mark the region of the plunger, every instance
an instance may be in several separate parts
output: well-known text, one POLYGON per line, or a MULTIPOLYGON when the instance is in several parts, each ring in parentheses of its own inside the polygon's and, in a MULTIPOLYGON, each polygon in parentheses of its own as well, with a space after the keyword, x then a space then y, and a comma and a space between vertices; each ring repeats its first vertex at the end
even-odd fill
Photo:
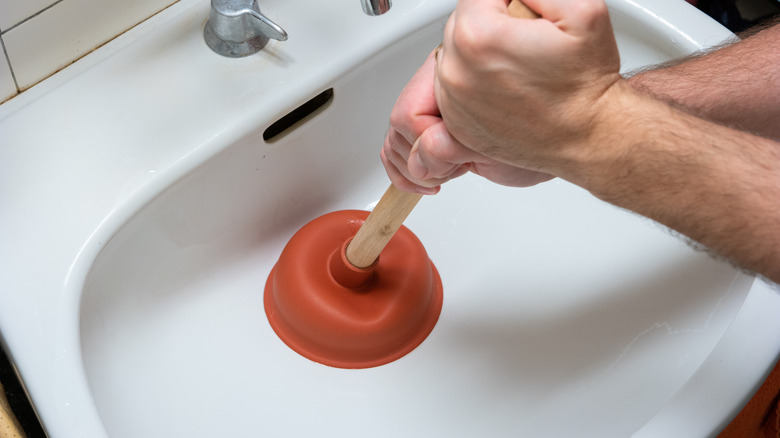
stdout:
MULTIPOLYGON (((437 271, 417 237, 402 224, 420 199, 421 195, 402 192, 391 184, 371 213, 355 210, 332 212, 314 219, 295 233, 282 252, 266 283, 264 295, 265 311, 271 327, 285 344, 304 357, 326 365, 342 368, 367 368, 382 365, 401 358, 420 345, 433 329, 439 317, 443 300, 442 283, 437 271)), ((521 18, 538 18, 520 1, 514 0, 509 3, 509 15, 521 18)))
POLYGON ((299 354, 322 364, 343 368, 366 368, 382 365, 402 357, 418 346, 429 334, 437 322, 442 305, 442 284, 437 271, 417 237, 402 224, 422 195, 403 192, 390 185, 371 213, 355 210, 336 211, 316 218, 300 229, 287 244, 267 281, 264 296, 265 310, 271 326, 282 341, 299 354))

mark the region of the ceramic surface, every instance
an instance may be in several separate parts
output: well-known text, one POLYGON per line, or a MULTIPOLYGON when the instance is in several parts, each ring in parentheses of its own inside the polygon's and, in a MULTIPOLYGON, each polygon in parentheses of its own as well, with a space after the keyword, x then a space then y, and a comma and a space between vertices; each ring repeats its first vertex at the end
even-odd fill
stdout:
MULTIPOLYGON (((273 42, 257 56, 236 60, 213 55, 200 36, 209 9, 204 2, 181 2, 78 67, 0 108, 0 195, 3 238, 0 285, 0 331, 51 436, 365 436, 610 436, 707 435, 727 421, 763 376, 780 348, 779 298, 764 284, 694 250, 652 222, 603 203, 561 180, 524 190, 502 188, 470 176, 448 183, 440 195, 424 198, 405 224, 419 237, 441 273, 445 303, 437 327, 414 352, 388 365, 364 370, 335 369, 311 362, 284 346, 268 325, 262 306, 263 285, 284 244, 297 229, 314 217, 339 209, 370 208, 388 184, 377 155, 397 93, 440 38, 446 16, 455 2, 397 2, 387 15, 367 18, 356 2, 314 2, 307 13, 293 2, 268 0, 263 7, 291 36, 286 43, 273 42), (274 142, 264 142, 262 132, 282 115, 329 87, 335 98, 324 110, 274 142), (51 129, 34 129, 36 120, 51 120, 51 129), (739 378, 731 378, 736 356, 741 360, 739 378), (338 25, 320 19, 326 14, 344 19, 338 25), (706 414, 691 415, 705 403, 706 414), (715 384, 720 398, 707 393, 715 384), (747 334, 761 333, 761 343, 747 334)), ((625 70, 683 55, 728 37, 727 32, 682 2, 626 1, 609 2, 625 70)))

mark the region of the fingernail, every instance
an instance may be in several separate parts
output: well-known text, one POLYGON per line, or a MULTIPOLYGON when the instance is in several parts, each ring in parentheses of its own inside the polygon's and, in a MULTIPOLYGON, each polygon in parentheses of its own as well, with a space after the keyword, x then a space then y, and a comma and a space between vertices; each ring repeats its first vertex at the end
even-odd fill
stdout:
POLYGON ((426 187, 418 186, 417 188, 417 192, 424 195, 434 195, 438 193, 440 188, 439 186, 430 188, 426 187))

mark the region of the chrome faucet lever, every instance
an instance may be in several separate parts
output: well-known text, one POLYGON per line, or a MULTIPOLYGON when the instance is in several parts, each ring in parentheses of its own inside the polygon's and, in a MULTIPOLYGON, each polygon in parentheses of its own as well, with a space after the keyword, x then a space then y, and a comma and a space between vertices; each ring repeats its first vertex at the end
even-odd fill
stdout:
POLYGON ((212 50, 224 56, 233 57, 243 57, 257 52, 265 46, 271 38, 282 41, 287 40, 287 33, 278 25, 262 14, 256 0, 211 0, 211 9, 208 21, 204 29, 204 37, 207 44, 212 50))

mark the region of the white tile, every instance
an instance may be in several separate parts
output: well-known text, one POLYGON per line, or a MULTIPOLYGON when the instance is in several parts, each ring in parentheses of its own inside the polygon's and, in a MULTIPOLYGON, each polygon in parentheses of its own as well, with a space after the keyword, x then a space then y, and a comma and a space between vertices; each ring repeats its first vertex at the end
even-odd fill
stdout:
POLYGON ((42 10, 56 2, 56 0, 0 0, 0 30, 6 30, 16 24, 42 10))
POLYGON ((175 0, 64 0, 41 14, 2 35, 19 87, 23 90, 42 80, 130 28, 175 2, 175 0))
POLYGON ((10 68, 2 50, 0 50, 0 103, 1 103, 17 94, 17 90, 12 77, 10 68))

